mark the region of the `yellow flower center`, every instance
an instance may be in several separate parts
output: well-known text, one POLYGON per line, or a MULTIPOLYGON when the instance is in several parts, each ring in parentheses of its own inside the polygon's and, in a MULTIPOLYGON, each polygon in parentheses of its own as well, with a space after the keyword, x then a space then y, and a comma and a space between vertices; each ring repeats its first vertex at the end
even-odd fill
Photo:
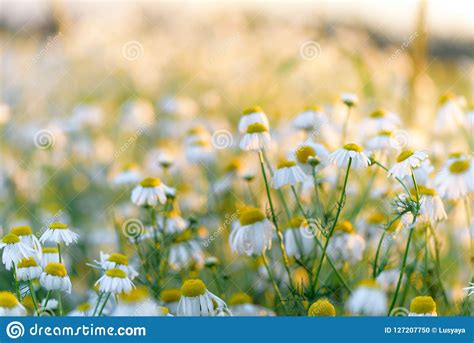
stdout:
POLYGON ((16 307, 19 303, 18 300, 13 293, 5 291, 0 291, 0 307, 8 308, 12 308, 16 307))
POLYGON ((317 112, 322 110, 321 106, 317 105, 310 105, 305 107, 305 111, 312 111, 317 112))
POLYGON ((372 118, 381 118, 385 116, 386 115, 386 111, 382 109, 377 109, 379 110, 376 110, 369 115, 372 118))
POLYGON ((453 162, 450 166, 448 170, 452 173, 457 174, 461 174, 465 172, 470 168, 470 164, 469 160, 461 160, 453 162))
POLYGON ((190 230, 185 230, 176 237, 173 242, 176 243, 180 243, 188 241, 192 238, 192 231, 190 230))
POLYGON ((414 154, 414 151, 409 149, 407 150, 405 150, 400 153, 397 158, 397 162, 399 163, 404 161, 410 157, 414 154))
POLYGON ((49 228, 54 230, 58 229, 60 230, 69 228, 68 227, 68 225, 63 223, 57 222, 53 223, 52 222, 49 226, 49 228))
POLYGON ((267 132, 268 130, 266 126, 264 124, 260 123, 255 123, 251 124, 247 127, 247 131, 245 131, 249 134, 256 133, 267 132))
POLYGON ((43 254, 51 254, 58 253, 58 249, 55 247, 43 247, 42 250, 43 254))
POLYGON ((365 279, 361 281, 358 286, 361 287, 366 287, 370 288, 379 289, 380 288, 375 279, 365 279))
POLYGON ((353 143, 350 143, 346 144, 342 147, 346 150, 360 152, 364 151, 363 150, 361 146, 357 144, 353 143))
POLYGON ((464 155, 460 152, 453 152, 449 154, 449 158, 460 158, 464 155))
POLYGON ((38 265, 34 258, 32 257, 28 257, 26 258, 22 258, 18 263, 18 268, 24 268, 33 267, 37 267, 38 265))
POLYGON ((2 238, 2 242, 6 244, 14 244, 20 242, 20 238, 16 235, 12 233, 9 233, 2 238))
POLYGON ((392 135, 392 131, 386 130, 382 130, 377 133, 381 136, 390 136, 392 135))
MULTIPOLYGON (((437 191, 435 189, 426 187, 421 185, 417 187, 419 188, 418 189, 419 195, 432 196, 433 196, 437 195, 437 191)), ((416 189, 414 188, 413 187, 410 191, 413 196, 416 196, 416 189)))
POLYGON ((199 279, 192 279, 185 281, 182 286, 181 289, 183 296, 188 297, 196 297, 205 294, 206 290, 206 287, 204 283, 199 279))
POLYGON ((193 135, 197 135, 206 134, 207 132, 205 128, 201 126, 197 126, 190 128, 187 132, 187 134, 191 136, 193 135))
POLYGON ((383 223, 385 220, 385 216, 383 213, 379 212, 375 212, 370 215, 367 220, 368 223, 374 225, 383 223))
POLYGON ((300 228, 303 224, 306 221, 304 217, 300 216, 296 216, 292 218, 291 219, 289 224, 290 228, 300 228))
POLYGON ((142 301, 148 297, 149 293, 147 288, 143 286, 139 286, 131 290, 130 293, 123 293, 120 295, 120 299, 126 302, 130 303, 142 301))
POLYGON ((160 300, 166 303, 168 303, 175 302, 179 300, 182 294, 180 289, 174 288, 169 288, 171 289, 166 289, 161 292, 160 295, 160 300))
POLYGON ((264 220, 266 217, 264 212, 257 208, 248 208, 242 212, 239 219, 242 226, 250 225, 260 221, 264 220))
POLYGON ((326 299, 320 299, 312 304, 309 309, 308 312, 308 316, 335 316, 336 314, 335 307, 326 299))
POLYGON ((315 157, 316 155, 316 153, 314 149, 310 146, 306 145, 301 145, 296 151, 296 157, 299 163, 303 164, 307 163, 309 157, 311 156, 315 157))
POLYGON ((254 302, 253 301, 252 297, 245 293, 241 292, 237 292, 232 295, 227 303, 231 306, 246 304, 251 304, 254 302))
POLYGON ((441 95, 439 99, 439 103, 440 105, 444 105, 445 103, 449 101, 454 100, 456 99, 456 95, 454 93, 450 92, 446 92, 445 94, 441 95))
POLYGON ((232 159, 227 165, 225 169, 226 172, 230 172, 239 170, 241 168, 241 164, 240 160, 236 159, 232 159))
POLYGON ((143 179, 140 183, 141 186, 146 188, 150 188, 157 187, 161 184, 161 182, 159 178, 148 177, 148 178, 143 179))
POLYGON ((127 265, 129 264, 128 257, 125 255, 118 253, 112 253, 108 259, 109 262, 115 262, 116 264, 123 265, 127 265))
POLYGON ((106 271, 105 274, 110 277, 115 278, 121 278, 123 279, 127 277, 127 273, 122 270, 118 269, 114 268, 116 269, 111 269, 106 271))
POLYGON ((18 236, 24 236, 31 235, 32 233, 32 229, 28 226, 20 226, 18 227, 12 228, 10 231, 10 233, 12 233, 18 236))
POLYGON ((52 262, 48 263, 44 270, 44 272, 50 275, 61 277, 63 277, 67 276, 67 271, 64 265, 64 264, 56 262, 52 262))
POLYGON ((423 314, 432 313, 436 311, 436 304, 432 297, 430 296, 418 296, 413 299, 410 305, 410 312, 418 314, 423 314))
POLYGON ((83 312, 87 311, 91 309, 91 304, 89 303, 82 303, 77 306, 77 310, 81 312, 83 312))
POLYGON ((263 111, 261 107, 259 106, 254 106, 247 108, 243 111, 243 115, 247 115, 253 113, 263 113, 263 111))
POLYGON ((354 233, 354 229, 352 224, 348 221, 347 220, 337 223, 335 229, 337 231, 348 233, 354 233))
POLYGON ((292 167, 296 165, 296 163, 295 161, 287 160, 283 160, 277 165, 277 169, 288 168, 292 167))

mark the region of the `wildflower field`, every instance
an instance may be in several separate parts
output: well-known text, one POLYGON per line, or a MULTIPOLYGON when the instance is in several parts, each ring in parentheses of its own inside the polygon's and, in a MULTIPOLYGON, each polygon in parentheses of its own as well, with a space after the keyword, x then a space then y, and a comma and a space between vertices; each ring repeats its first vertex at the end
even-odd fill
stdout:
POLYGON ((473 309, 473 209, 474 175, 473 44, 459 39, 447 43, 425 28, 430 2, 421 1, 406 32, 393 36, 374 26, 348 25, 327 19, 317 8, 298 10, 289 3, 271 3, 253 8, 230 5, 206 9, 193 2, 176 4, 111 2, 76 6, 52 1, 40 19, 32 12, 0 16, 0 255, 0 316, 437 316, 471 316, 473 309))

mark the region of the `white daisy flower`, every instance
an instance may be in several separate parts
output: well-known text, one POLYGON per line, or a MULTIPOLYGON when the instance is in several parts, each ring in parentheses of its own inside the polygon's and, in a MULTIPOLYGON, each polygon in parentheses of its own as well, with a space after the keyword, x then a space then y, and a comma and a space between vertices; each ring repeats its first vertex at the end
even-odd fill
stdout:
POLYGON ((99 286, 99 291, 102 292, 115 294, 128 293, 135 287, 132 281, 128 277, 126 272, 120 269, 110 269, 105 271, 104 275, 94 284, 99 286))
POLYGON ((374 279, 368 279, 361 282, 359 285, 350 296, 346 304, 347 311, 354 315, 379 316, 387 315, 386 314, 388 310, 387 301, 387 297, 385 293, 376 282, 374 279))
POLYGON ((388 152, 392 151, 396 149, 392 141, 392 131, 387 130, 378 131, 378 132, 366 141, 365 146, 368 151, 383 152, 388 152))
MULTIPOLYGON (((416 167, 412 169, 415 176, 415 179, 418 184, 429 184, 430 180, 430 176, 431 174, 434 170, 434 168, 429 160, 430 159, 426 159, 421 162, 420 167, 416 167)), ((412 179, 411 175, 407 175, 401 180, 409 187, 414 187, 413 179, 412 179)))
POLYGON ((462 289, 469 292, 468 295, 468 296, 472 296, 470 295, 474 294, 474 283, 470 282, 470 286, 462 289))
POLYGON ((278 189, 284 186, 289 185, 293 186, 304 181, 307 176, 296 163, 295 161, 286 160, 279 163, 275 172, 272 179, 272 188, 278 189))
POLYGON ((119 295, 119 301, 115 309, 111 315, 116 316, 155 316, 162 315, 167 309, 162 307, 157 304, 155 300, 151 297, 147 287, 143 286, 138 286, 127 293, 123 293, 119 295))
POLYGON ((100 261, 93 261, 101 268, 105 270, 114 269, 118 269, 122 270, 127 273, 127 276, 132 280, 139 275, 137 271, 132 267, 134 266, 129 265, 129 260, 127 256, 123 254, 117 253, 106 254, 101 251, 100 254, 100 261))
POLYGON ((403 150, 397 158, 397 162, 392 166, 388 172, 388 176, 397 177, 401 179, 406 176, 410 176, 413 168, 419 167, 422 161, 429 157, 424 151, 403 150))
POLYGON ((275 316, 274 312, 262 306, 257 305, 253 303, 253 299, 247 294, 242 292, 238 292, 233 294, 229 299, 228 303, 232 316, 243 316, 247 317, 251 316, 275 316))
POLYGON ((125 166, 124 170, 120 171, 120 172, 113 176, 112 181, 113 184, 117 186, 129 185, 136 184, 141 178, 141 173, 138 168, 135 164, 130 164, 126 166, 125 166))
POLYGON ((353 264, 362 260, 363 255, 366 245, 364 238, 356 233, 352 225, 349 221, 341 221, 336 225, 333 237, 328 244, 327 253, 333 260, 353 264))
POLYGON ((50 224, 47 229, 40 238, 40 243, 44 243, 47 241, 58 244, 64 242, 66 246, 70 245, 72 243, 76 243, 79 237, 80 236, 69 229, 67 224, 56 222, 50 224))
POLYGON ((34 254, 34 250, 29 247, 21 241, 19 237, 12 233, 9 233, 0 240, 0 249, 3 249, 2 261, 6 269, 10 270, 14 264, 16 264, 20 260, 34 254))
POLYGON ((169 309, 169 310, 172 315, 176 315, 179 301, 182 295, 181 290, 177 288, 167 288, 169 289, 164 289, 160 294, 160 303, 169 309))
POLYGON ((399 276, 400 272, 399 269, 393 268, 395 269, 390 269, 384 270, 377 276, 376 280, 379 285, 381 285, 384 290, 388 292, 394 290, 398 281, 399 276))
POLYGON ((284 240, 286 249, 288 256, 292 256, 301 257, 301 255, 306 256, 313 252, 315 247, 315 243, 314 238, 310 233, 306 220, 302 217, 295 217, 291 219, 289 228, 284 232, 284 240))
POLYGON ((239 133, 246 133, 249 126, 257 123, 261 124, 269 130, 269 122, 267 116, 259 106, 254 106, 243 111, 243 115, 240 119, 238 126, 239 133))
POLYGON ((465 119, 464 114, 462 108, 462 100, 451 93, 448 93, 441 96, 439 103, 440 105, 437 112, 437 116, 435 122, 435 131, 439 133, 453 133, 459 130, 459 128, 465 124, 465 119))
POLYGON ((199 279, 189 279, 183 283, 181 290, 182 296, 179 302, 177 312, 177 316, 215 316, 223 312, 230 313, 224 301, 215 295, 208 291, 204 283, 199 279), (217 308, 215 308, 214 303, 215 303, 217 308))
POLYGON ((142 180, 140 184, 133 189, 131 196, 131 201, 135 204, 139 206, 155 206, 159 203, 164 204, 166 203, 167 198, 166 194, 172 190, 171 188, 162 183, 159 178, 155 178, 149 177, 142 180))
POLYGON ((255 123, 249 125, 245 134, 240 142, 240 149, 247 151, 253 151, 266 150, 270 147, 271 139, 270 133, 268 132, 268 128, 264 125, 260 123, 255 123))
POLYGON ((411 301, 410 308, 409 316, 437 316, 436 308, 436 304, 435 302, 431 296, 417 296, 411 301))
POLYGON ((358 104, 359 100, 358 96, 352 93, 342 93, 341 96, 341 100, 346 106, 350 107, 354 106, 358 104))
POLYGON ((314 143, 310 141, 305 141, 296 148, 292 154, 291 158, 295 160, 305 173, 309 175, 312 171, 313 166, 312 164, 317 158, 318 163, 315 170, 319 171, 329 164, 328 158, 329 154, 328 150, 322 144, 314 143))
POLYGON ((249 256, 254 255, 260 255, 265 251, 271 248, 274 226, 265 216, 264 212, 257 208, 247 208, 241 213, 238 224, 237 222, 230 235, 229 240, 232 252, 240 254, 245 254, 249 256))
MULTIPOLYGON (((166 234, 173 234, 177 233, 182 232, 188 227, 188 222, 179 215, 178 212, 174 211, 168 211, 166 214, 166 226, 164 230, 166 234)), ((162 223, 164 223, 164 216, 159 215, 161 216, 157 216, 157 221, 161 229, 162 223)))
POLYGON ((33 235, 32 229, 28 226, 19 226, 10 230, 10 233, 12 233, 16 235, 20 238, 21 242, 28 246, 37 252, 40 257, 41 255, 41 245, 38 239, 34 233, 33 235))
POLYGON ((395 113, 387 111, 383 109, 378 109, 370 114, 368 118, 365 120, 366 128, 372 132, 383 131, 392 131, 396 129, 400 126, 401 122, 400 117, 395 113))
POLYGON ((363 151, 362 147, 360 145, 353 143, 348 143, 343 146, 343 148, 337 150, 329 155, 329 160, 340 168, 347 168, 350 159, 352 160, 351 165, 351 169, 362 169, 368 167, 370 164, 370 160, 363 151))
POLYGON ((54 262, 59 263, 59 252, 57 247, 43 247, 42 250, 41 265, 44 269, 50 262, 54 262))
POLYGON ((169 255, 169 264, 173 270, 179 270, 191 264, 196 264, 201 267, 204 263, 204 252, 201 246, 197 241, 192 239, 192 232, 188 230, 182 233, 176 237, 171 245, 169 255))
POLYGON ((42 275, 42 270, 41 266, 39 266, 34 257, 29 257, 21 259, 18 263, 16 273, 18 281, 30 281, 38 278, 42 275))
POLYGON ((24 306, 21 304, 13 293, 6 291, 0 291, 0 317, 11 316, 26 316, 27 312, 24 306))
POLYGON ((307 107, 303 112, 299 113, 293 122, 294 128, 310 132, 312 131, 319 130, 323 124, 327 121, 325 114, 323 112, 321 107, 317 106, 307 107))
MULTIPOLYGON (((428 220, 434 222, 443 220, 447 218, 447 217, 441 197, 437 193, 436 189, 426 187, 421 185, 417 187, 420 198, 421 205, 420 210, 420 215, 424 216, 428 220)), ((414 197, 416 197, 416 189, 412 188, 411 192, 414 197)))
POLYGON ((75 317, 85 317, 92 316, 94 308, 93 307, 90 302, 86 302, 78 305, 74 310, 69 313, 68 312, 68 316, 75 317))
POLYGON ((440 171, 435 180, 439 192, 442 197, 449 199, 460 199, 466 197, 470 192, 474 191, 474 168, 471 158, 467 159, 459 159, 452 162, 440 171))
POLYGON ((51 262, 45 267, 43 272, 40 277, 40 283, 45 289, 49 291, 58 290, 70 293, 72 288, 71 282, 64 264, 60 263, 51 262))

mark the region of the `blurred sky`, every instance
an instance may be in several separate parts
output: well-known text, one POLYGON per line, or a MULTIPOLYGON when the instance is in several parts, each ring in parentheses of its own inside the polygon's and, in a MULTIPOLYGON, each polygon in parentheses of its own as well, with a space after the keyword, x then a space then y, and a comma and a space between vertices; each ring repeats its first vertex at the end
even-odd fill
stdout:
MULTIPOLYGON (((420 0, 354 0, 280 1, 225 1, 199 0, 177 1, 157 1, 150 0, 141 2, 141 6, 149 6, 156 8, 163 6, 182 6, 191 11, 198 13, 204 11, 222 10, 222 8, 241 8, 256 7, 263 8, 266 13, 296 20, 307 20, 317 13, 317 17, 337 22, 352 23, 362 23, 376 30, 383 31, 388 34, 401 35, 413 32, 420 0)), ((474 0, 425 0, 428 4, 427 23, 430 34, 444 38, 452 37, 471 40, 474 38, 474 0)), ((51 0, 0 0, 0 21, 14 27, 21 26, 28 22, 33 24, 48 19, 51 0)), ((127 5, 136 6, 138 1, 132 0, 119 1, 107 0, 86 1, 82 0, 54 0, 63 3, 77 13, 103 13, 119 7, 122 11, 127 5)))

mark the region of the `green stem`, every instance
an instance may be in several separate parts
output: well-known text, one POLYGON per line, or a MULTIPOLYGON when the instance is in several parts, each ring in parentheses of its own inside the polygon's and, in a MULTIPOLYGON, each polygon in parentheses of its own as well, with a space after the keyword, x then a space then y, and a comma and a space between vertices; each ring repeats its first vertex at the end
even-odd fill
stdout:
POLYGON ((157 226, 157 222, 156 211, 154 207, 151 207, 150 210, 151 222, 153 230, 153 237, 155 245, 156 245, 160 242, 158 242, 158 237, 157 230, 158 230, 157 226))
POLYGON ((34 290, 34 288, 31 280, 28 280, 28 285, 32 299, 33 304, 36 315, 38 312, 38 304, 36 294, 34 290))
POLYGON ((279 242, 280 248, 282 255, 284 266, 288 275, 290 284, 293 289, 293 285, 292 276, 290 271, 288 258, 284 244, 282 234, 279 228, 278 224, 273 205, 273 203, 267 178, 265 169, 264 164, 263 154, 261 149, 258 154, 262 173, 263 175, 267 196, 269 203, 271 211, 272 216, 272 220, 275 226, 276 231, 279 242))
POLYGON ((13 263, 13 273, 15 289, 16 295, 19 301, 21 302, 21 296, 20 292, 19 283, 17 278, 16 267, 15 263, 13 263))
POLYGON ((46 295, 44 306, 41 306, 45 309, 47 309, 47 306, 50 299, 51 293, 51 292, 49 289, 46 295))
POLYGON ((282 305, 286 312, 285 304, 285 301, 279 288, 274 278, 268 263, 265 252, 263 252, 262 255, 262 259, 268 275, 270 280, 279 300, 282 304, 282 305))
POLYGON ((58 290, 58 299, 59 315, 62 316, 63 316, 63 310, 62 301, 61 290, 58 290))
POLYGON ((99 317, 101 316, 104 309, 110 297, 111 293, 109 292, 108 292, 104 301, 99 311, 98 316, 99 317))
POLYGON ((98 297, 95 308, 94 309, 92 316, 95 316, 100 304, 102 298, 104 293, 101 292, 98 296, 98 297))
MULTIPOLYGON (((285 213, 289 221, 291 218, 291 214, 287 204, 285 200, 285 198, 281 190, 281 189, 276 190, 280 200, 284 208, 285 213)), ((264 151, 262 151, 263 158, 266 166, 272 175, 273 175, 273 170, 269 161, 264 151)))
POLYGON ((57 243, 58 254, 59 258, 59 263, 62 263, 61 248, 60 243, 57 243))
POLYGON ((386 231, 384 230, 379 241, 377 248, 373 265, 373 279, 375 279, 378 275, 377 268, 379 256, 382 244, 384 240, 386 235, 386 231))
POLYGON ((349 160, 343 185, 339 202, 338 207, 335 218, 324 245, 322 253, 313 282, 312 290, 315 291, 317 287, 318 280, 322 267, 330 239, 334 232, 336 226, 345 201, 347 183, 351 165, 352 163, 352 158, 349 158, 349 160))
POLYGON ((314 185, 315 192, 316 204, 317 210, 321 217, 321 220, 324 221, 324 209, 322 204, 320 198, 319 192, 317 179, 316 172, 316 166, 313 166, 312 169, 312 173, 314 185))
POLYGON ((471 214, 469 201, 469 197, 467 195, 464 199, 465 210, 466 214, 466 220, 470 238, 470 247, 471 267, 473 262, 474 264, 474 252, 473 241, 474 237, 472 236, 471 223, 471 214))
MULTIPOLYGON (((404 189, 408 196, 411 196, 411 194, 408 188, 405 184, 400 178, 396 177, 395 178, 400 184, 404 189)), ((388 169, 379 162, 375 160, 372 162, 387 172, 389 171, 388 169)))

